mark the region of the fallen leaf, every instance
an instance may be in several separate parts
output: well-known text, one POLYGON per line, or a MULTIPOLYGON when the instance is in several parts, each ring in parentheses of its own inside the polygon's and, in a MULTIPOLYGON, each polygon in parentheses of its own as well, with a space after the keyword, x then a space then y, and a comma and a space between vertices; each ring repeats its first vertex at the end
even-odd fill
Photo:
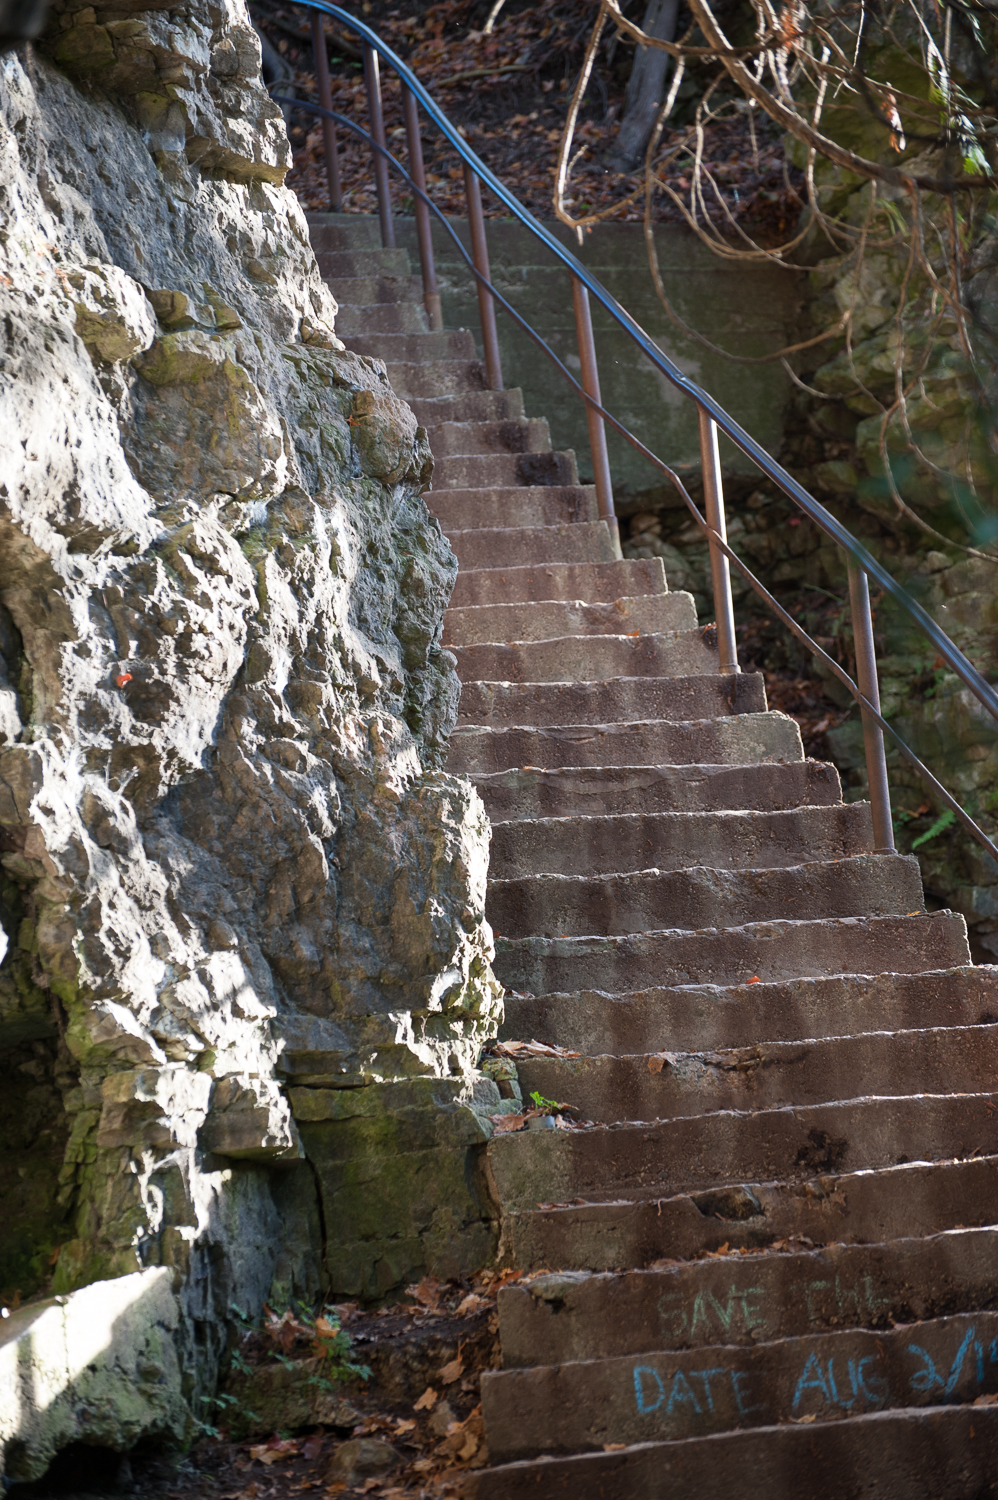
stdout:
POLYGON ((620 1451, 624 1449, 628 1446, 626 1443, 605 1443, 603 1446, 603 1451, 607 1452, 620 1451))
POLYGON ((117 675, 116 679, 116 683, 119 688, 123 687, 132 680, 132 674, 126 671, 117 675))
POLYGON ((992 1393, 987 1393, 976 1398, 972 1403, 973 1406, 978 1407, 989 1406, 998 1404, 998 1394, 992 1393))
POLYGON ((438 1394, 432 1387, 428 1386, 421 1397, 414 1404, 414 1410, 419 1411, 427 1411, 432 1410, 438 1399, 438 1394))
POLYGON ((438 1278, 431 1276, 427 1276, 422 1279, 420 1283, 407 1288, 407 1293, 429 1311, 436 1312, 439 1308, 441 1293, 441 1284, 438 1278))
POLYGON ((505 1041, 497 1043, 493 1050, 496 1055, 515 1059, 519 1057, 535 1057, 575 1058, 581 1056, 579 1052, 553 1044, 547 1044, 534 1040, 529 1042, 517 1041, 505 1041))
POLYGON ((758 976, 753 976, 746 982, 749 984, 753 984, 762 982, 758 976))
POLYGON ((415 1429, 418 1425, 415 1419, 404 1419, 400 1418, 396 1421, 395 1428, 396 1434, 401 1435, 415 1429))
POLYGON ((302 1454, 304 1458, 310 1462, 314 1462, 321 1452, 324 1444, 324 1435, 316 1433, 310 1436, 304 1441, 302 1448, 302 1454))
POLYGON ((447 1385, 451 1384, 459 1378, 465 1369, 463 1359, 460 1353, 441 1369, 438 1376, 442 1384, 447 1385))
POLYGON ((503 1115, 490 1117, 494 1127, 494 1135, 499 1135, 505 1133, 511 1133, 521 1130, 526 1122, 526 1116, 522 1114, 507 1114, 503 1115))
POLYGON ((467 1316, 486 1308, 489 1304, 488 1300, 476 1293, 468 1293, 455 1310, 455 1315, 459 1317, 467 1316))
POLYGON ((666 1066, 673 1067, 676 1061, 676 1054, 664 1051, 648 1055, 646 1064, 649 1072, 656 1074, 661 1073, 666 1066))

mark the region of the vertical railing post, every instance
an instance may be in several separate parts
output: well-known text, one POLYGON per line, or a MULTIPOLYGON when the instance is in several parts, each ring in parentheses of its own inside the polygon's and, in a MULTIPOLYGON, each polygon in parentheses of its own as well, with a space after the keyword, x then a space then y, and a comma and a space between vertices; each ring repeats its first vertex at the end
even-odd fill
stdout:
MULTIPOLYGON (((737 673, 741 670, 738 664, 729 563, 726 556, 712 539, 708 539, 720 668, 721 673, 737 673)), ((706 521, 722 540, 727 541, 718 441, 718 430, 715 422, 703 407, 698 407, 699 432, 706 521)))
MULTIPOLYGON (((381 95, 379 61, 376 49, 369 43, 364 44, 365 77, 369 117, 372 138, 378 146, 385 148, 386 144, 381 95)), ((388 163, 381 151, 374 151, 374 170, 382 244, 385 249, 395 247, 394 227, 391 212, 390 183, 388 163)))
MULTIPOLYGON (((437 286, 432 238, 432 227, 429 207, 419 196, 414 195, 414 206, 423 285, 423 301, 431 331, 440 331, 443 327, 441 301, 437 286)), ((409 152, 410 175, 416 187, 425 193, 426 185, 419 122, 417 101, 408 86, 402 84, 404 114, 409 152)))
MULTIPOLYGON (((586 416, 599 515, 609 528, 617 555, 621 556, 618 524, 615 512, 604 420, 601 414, 586 402, 586 416)), ((573 275, 572 290, 583 390, 595 401, 601 404, 601 396, 588 290, 584 283, 573 275)))
MULTIPOLYGON (((880 701, 872 618, 867 574, 847 553, 849 587, 856 662, 856 677, 859 690, 871 705, 880 713, 880 701)), ((861 707, 865 753, 873 827, 875 853, 895 853, 895 848, 883 733, 880 727, 868 712, 861 707)))
MULTIPOLYGON (((315 64, 317 89, 322 109, 332 110, 332 95, 327 46, 322 12, 313 10, 311 16, 312 41, 315 64)), ((342 211, 342 194, 339 168, 337 135, 334 120, 322 117, 322 126, 328 194, 331 211, 338 213, 342 211)))
MULTIPOLYGON (((479 178, 465 162, 464 175, 473 263, 476 269, 488 284, 491 279, 479 178)), ((501 367, 494 302, 486 284, 477 282, 477 292, 485 358, 487 385, 490 390, 503 390, 501 367)))

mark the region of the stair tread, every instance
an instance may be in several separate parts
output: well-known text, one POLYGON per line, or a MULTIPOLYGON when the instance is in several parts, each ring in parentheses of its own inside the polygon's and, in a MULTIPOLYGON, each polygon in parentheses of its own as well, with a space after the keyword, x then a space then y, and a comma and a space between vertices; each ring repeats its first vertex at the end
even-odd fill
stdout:
MULTIPOLYGON (((998 1157, 985 1155, 967 1159, 905 1164, 832 1173, 794 1182, 752 1180, 674 1195, 641 1194, 588 1201, 584 1198, 511 1211, 506 1228, 515 1262, 526 1271, 544 1272, 553 1265, 590 1275, 601 1272, 629 1276, 621 1267, 656 1269, 683 1263, 706 1269, 716 1263, 713 1257, 781 1246, 786 1250, 833 1244, 837 1246, 930 1236, 949 1229, 965 1230, 991 1225, 995 1218, 993 1190, 998 1157)), ((507 1326, 506 1353, 512 1363, 530 1363, 568 1346, 539 1343, 528 1326, 514 1342, 512 1325, 507 1326)))
POLYGON ((939 1406, 916 1409, 887 1409, 826 1423, 784 1424, 673 1441, 642 1443, 616 1451, 514 1462, 470 1475, 464 1486, 464 1500, 626 1500, 656 1500, 673 1492, 705 1500, 768 1500, 793 1494, 809 1500, 841 1500, 847 1495, 876 1496, 876 1500, 982 1500, 995 1494, 994 1474, 998 1471, 998 1411, 995 1407, 939 1406))
POLYGON ((605 1444, 671 1440, 793 1421, 837 1420, 845 1414, 933 1405, 942 1400, 965 1402, 998 1388, 998 1312, 980 1311, 917 1320, 904 1327, 834 1329, 756 1341, 753 1348, 738 1348, 725 1341, 688 1351, 644 1350, 640 1363, 628 1355, 483 1373, 481 1390, 492 1450, 498 1459, 601 1450, 605 1444))

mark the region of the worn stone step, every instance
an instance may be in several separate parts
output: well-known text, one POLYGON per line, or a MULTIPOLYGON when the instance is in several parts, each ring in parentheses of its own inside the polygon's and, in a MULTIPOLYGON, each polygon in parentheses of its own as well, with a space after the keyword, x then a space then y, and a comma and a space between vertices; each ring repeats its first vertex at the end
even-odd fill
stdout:
MULTIPOLYGON (((574 451, 554 452, 549 450, 533 452, 494 451, 480 454, 455 454, 434 459, 433 484, 436 491, 452 488, 461 489, 484 489, 496 487, 578 486, 579 478, 574 451)), ((592 561, 601 561, 602 557, 594 557, 592 561)), ((567 561, 577 560, 573 555, 567 561)))
POLYGON ((718 662, 717 648, 698 628, 681 632, 582 636, 571 635, 552 639, 505 643, 493 642, 452 647, 462 683, 479 682, 530 683, 607 680, 617 677, 681 677, 698 674, 717 675, 718 662))
POLYGON ((422 304, 422 283, 419 277, 411 275, 396 276, 373 274, 364 274, 356 276, 330 279, 333 292, 341 310, 344 306, 368 308, 378 303, 412 304, 422 304))
POLYGON ((766 708, 764 683, 760 673, 744 673, 735 675, 621 678, 608 682, 544 683, 466 683, 460 699, 460 722, 494 727, 509 726, 608 726, 630 721, 701 719, 725 715, 762 714, 766 708))
POLYGON ((496 1136, 488 1147, 490 1165, 501 1202, 509 1209, 581 1197, 588 1200, 673 1195, 759 1180, 802 1181, 822 1173, 881 1167, 910 1160, 939 1161, 977 1151, 992 1155, 998 1150, 998 1093, 855 1098, 844 1101, 763 1109, 748 1113, 732 1111, 660 1121, 597 1126, 577 1131, 527 1131, 496 1136))
POLYGON ((337 335, 351 347, 357 335, 382 334, 422 334, 430 332, 426 313, 421 304, 412 302, 373 301, 369 304, 357 306, 341 302, 336 315, 335 326, 337 335))
POLYGON ((381 251, 382 242, 379 221, 374 216, 315 211, 305 215, 313 251, 381 251))
POLYGON ((556 771, 562 768, 591 769, 646 767, 653 770, 663 760, 677 767, 697 767, 704 760, 726 768, 803 762, 803 751, 797 722, 777 712, 756 712, 690 720, 676 719, 531 727, 460 726, 451 734, 448 767, 458 774, 498 775, 519 767, 527 772, 556 771))
POLYGON ((624 995, 591 990, 531 997, 508 993, 501 1035, 507 1038, 536 1039, 592 1054, 626 1055, 667 1049, 692 1050, 739 1046, 780 1038, 791 1041, 823 1036, 840 1036, 873 1029, 904 1030, 920 1025, 971 1025, 998 1021, 998 967, 968 966, 922 973, 847 974, 727 987, 705 984, 652 989, 624 995))
POLYGON ((463 390, 447 396, 411 398, 410 404, 419 424, 429 428, 446 421, 465 422, 521 420, 524 416, 522 391, 517 387, 500 391, 482 390, 463 390))
POLYGON ((692 594, 678 592, 619 599, 610 604, 586 604, 581 601, 475 606, 447 610, 444 621, 443 643, 449 646, 464 646, 500 642, 540 641, 571 636, 589 637, 597 635, 673 634, 696 629, 696 615, 692 594))
POLYGON ((639 1357, 595 1358, 520 1370, 485 1371, 480 1382, 490 1456, 496 1461, 603 1450, 606 1445, 666 1441, 793 1422, 824 1422, 892 1408, 932 1407, 942 1401, 967 1402, 998 1391, 998 1313, 985 1311, 915 1322, 895 1329, 853 1329, 781 1339, 740 1350, 725 1343, 690 1352, 646 1352, 639 1357))
MULTIPOLYGON (((652 877, 664 870, 688 870, 696 865, 717 874, 738 870, 768 870, 787 864, 800 868, 797 878, 806 883, 809 860, 838 859, 869 852, 873 839, 869 802, 837 802, 829 807, 793 807, 786 811, 729 811, 724 808, 696 813, 613 813, 606 817, 541 817, 497 824, 493 832, 489 875, 495 880, 517 879, 528 874, 557 874, 573 878, 640 870, 652 877)), ((913 857, 907 863, 878 865, 885 879, 893 879, 895 870, 908 874, 919 867, 913 857)), ((669 922, 668 927, 685 926, 679 922, 669 922)), ((663 927, 662 922, 651 922, 650 927, 663 927)))
POLYGON ((563 767, 548 771, 531 765, 491 774, 475 774, 472 778, 493 824, 533 819, 634 813, 697 812, 719 809, 787 810, 805 805, 831 805, 842 801, 838 770, 830 764, 811 760, 790 765, 679 765, 608 767, 563 767))
POLYGON ((428 429, 431 449, 436 460, 440 461, 453 455, 527 454, 550 453, 552 449, 547 419, 521 418, 499 421, 477 420, 460 421, 449 418, 428 429))
POLYGON ((363 249, 342 250, 324 249, 316 246, 313 239, 313 247, 321 277, 330 283, 335 295, 335 286, 347 279, 381 276, 397 278, 408 278, 411 273, 410 258, 405 250, 363 249))
POLYGON ((595 876, 545 875, 514 880, 491 879, 486 913, 496 935, 505 938, 638 933, 664 927, 695 929, 737 926, 792 914, 798 919, 899 915, 923 909, 920 870, 915 859, 868 854, 849 858, 837 857, 773 869, 739 869, 698 866, 667 871, 648 870, 625 875, 595 876))
POLYGON ((504 1368, 526 1367, 708 1347, 722 1343, 738 1347, 841 1328, 881 1328, 995 1306, 993 1267, 998 1249, 998 1229, 993 1224, 974 1228, 961 1227, 923 1236, 906 1234, 886 1242, 842 1244, 729 1253, 624 1272, 544 1272, 499 1291, 499 1309, 504 1368))
POLYGON ((392 358, 386 360, 386 369, 389 381, 396 394, 405 400, 420 398, 441 398, 485 389, 484 365, 475 358, 439 358, 423 364, 419 359, 392 358))
MULTIPOLYGON (((603 1122, 666 1119, 721 1110, 742 1110, 843 1100, 865 1094, 873 1095, 988 1091, 998 1080, 998 1027, 973 1025, 890 1032, 886 1030, 805 1041, 776 1041, 710 1052, 670 1052, 675 1061, 654 1072, 649 1069, 649 1057, 656 1068, 663 1059, 652 1054, 624 1057, 603 1056, 568 1059, 528 1058, 517 1069, 524 1098, 534 1091, 576 1105, 583 1119, 603 1122)), ((998 1222, 998 1192, 993 1207, 998 1222)))
POLYGON ((474 338, 467 329, 438 332, 398 333, 357 332, 344 341, 353 352, 380 358, 388 364, 419 364, 425 368, 437 362, 469 361, 475 358, 474 338))
MULTIPOLYGON (((755 1182, 672 1196, 588 1203, 582 1201, 512 1211, 504 1215, 504 1238, 511 1263, 528 1272, 555 1266, 588 1271, 615 1271, 621 1267, 649 1267, 695 1259, 698 1266, 714 1264, 699 1257, 769 1248, 803 1236, 795 1247, 864 1243, 937 1234, 944 1229, 988 1226, 994 1224, 998 1157, 986 1157, 926 1164, 905 1164, 853 1173, 829 1174, 795 1183, 755 1182)), ((529 1343, 513 1343, 511 1333, 507 1350, 513 1363, 530 1362, 529 1343)), ((703 1338, 727 1337, 726 1328, 703 1329, 703 1338)), ((705 1314, 714 1308, 708 1297, 702 1304, 705 1314)))
POLYGON ((655 558, 618 560, 597 564, 561 564, 547 563, 513 566, 494 566, 459 572, 450 606, 526 603, 535 601, 583 600, 590 604, 613 601, 619 597, 667 592, 667 586, 662 559, 655 558))
MULTIPOLYGON (((834 860, 868 852, 872 846, 872 826, 867 802, 786 810, 641 813, 591 817, 553 818, 500 823, 493 830, 489 874, 494 881, 533 875, 589 876, 625 872, 687 871, 695 865, 719 874, 737 869, 756 871, 784 866, 801 866, 804 860, 834 860)), ((915 861, 910 864, 885 864, 880 869, 890 878, 895 871, 917 869, 915 861)), ((802 869, 798 877, 803 883, 809 877, 802 869)))
MULTIPOLYGON (((547 527, 584 522, 597 523, 599 519, 594 489, 590 486, 531 485, 526 486, 461 489, 440 489, 428 492, 424 498, 432 514, 439 519, 444 530, 454 532, 472 530, 482 527, 490 529, 507 529, 512 525, 547 527)), ((516 607, 504 604, 489 607, 516 607)))
POLYGON ((609 530, 603 522, 590 523, 580 522, 568 525, 445 531, 462 569, 475 569, 487 564, 489 568, 518 567, 528 558, 552 563, 598 563, 614 561, 614 546, 609 530))
POLYGON ((998 1407, 940 1406, 928 1408, 882 1411, 832 1422, 764 1427, 672 1442, 633 1445, 619 1451, 522 1461, 473 1473, 464 1483, 463 1500, 658 1500, 674 1495, 696 1500, 898 1500, 994 1500, 998 1493, 998 1407))
POLYGON ((905 917, 842 918, 811 921, 774 920, 737 927, 696 931, 673 929, 618 937, 532 938, 498 941, 494 969, 506 988, 536 994, 590 988, 620 993, 651 987, 696 984, 737 985, 755 978, 765 981, 876 971, 887 958, 899 974, 954 967, 971 962, 963 916, 948 911, 905 917))

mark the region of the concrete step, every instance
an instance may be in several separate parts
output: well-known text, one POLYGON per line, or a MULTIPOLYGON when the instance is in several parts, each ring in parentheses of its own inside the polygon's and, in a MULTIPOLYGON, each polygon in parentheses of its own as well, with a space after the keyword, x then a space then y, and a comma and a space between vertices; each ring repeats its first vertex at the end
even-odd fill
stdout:
POLYGON ((381 250, 382 243, 379 221, 372 216, 324 212, 310 212, 306 217, 312 249, 317 253, 321 251, 360 251, 381 250))
POLYGON ((658 1121, 596 1126, 581 1130, 529 1130, 494 1137, 488 1146, 489 1164, 505 1211, 580 1198, 590 1201, 672 1196, 759 1180, 802 1182, 826 1172, 879 1168, 908 1161, 943 1161, 975 1151, 994 1156, 998 1150, 998 1093, 869 1097, 814 1105, 784 1106, 745 1113, 732 1111, 658 1121))
POLYGON ((697 622, 692 594, 680 592, 618 599, 612 604, 586 604, 580 601, 466 607, 448 610, 444 623, 444 643, 452 647, 501 642, 543 641, 570 636, 589 637, 600 635, 672 634, 694 630, 697 622))
POLYGON ((475 358, 474 338, 467 329, 439 332, 397 333, 366 332, 354 334, 344 341, 353 352, 383 359, 388 364, 418 364, 425 367, 438 361, 447 362, 456 360, 469 361, 475 358))
POLYGON ((701 632, 695 629, 682 632, 624 635, 566 636, 559 638, 503 644, 493 642, 452 647, 462 683, 477 682, 530 683, 607 680, 618 678, 666 678, 717 674, 718 653, 701 632))
POLYGON ((431 449, 437 461, 453 455, 522 454, 551 453, 550 433, 546 419, 519 418, 498 421, 478 420, 461 421, 450 419, 428 428, 431 449))
POLYGON ((447 421, 464 422, 521 420, 524 416, 522 390, 516 388, 501 391, 481 390, 463 390, 452 395, 433 397, 414 397, 410 402, 418 423, 428 428, 447 421))
POLYGON ((424 334, 429 332, 429 324, 425 311, 420 303, 379 301, 359 306, 340 302, 335 325, 338 336, 351 346, 357 335, 380 334, 424 334))
POLYGON ((777 1038, 792 1041, 822 1036, 843 1036, 876 1028, 892 1031, 921 1026, 964 1026, 998 1021, 998 967, 975 966, 920 973, 848 974, 726 987, 701 984, 614 994, 587 989, 572 993, 551 993, 538 998, 507 994, 501 1036, 552 1042, 593 1055, 646 1053, 666 1049, 695 1050, 747 1045, 777 1038))
POLYGON ((646 1443, 598 1454, 520 1461, 470 1474, 463 1485, 463 1500, 657 1500, 674 1495, 697 1500, 846 1500, 862 1496, 877 1500, 995 1500, 998 1490, 998 1407, 940 1406, 920 1409, 888 1410, 829 1422, 757 1428, 676 1442, 646 1443))
POLYGON ((725 929, 690 930, 672 929, 620 937, 530 938, 498 942, 494 971, 507 988, 538 995, 591 988, 621 994, 647 988, 695 984, 738 985, 757 977, 761 982, 879 971, 888 957, 894 972, 914 974, 924 970, 957 967, 970 962, 964 918, 949 911, 906 917, 841 918, 806 921, 776 920, 725 929))
POLYGON ((392 357, 385 362, 388 378, 395 393, 404 400, 423 398, 444 398, 469 391, 474 393, 485 388, 484 366, 476 358, 439 358, 424 364, 417 359, 404 359, 392 357))
POLYGON ((455 532, 478 528, 507 529, 511 526, 547 527, 584 522, 597 523, 599 519, 594 489, 589 486, 532 485, 526 486, 430 490, 424 498, 432 514, 438 518, 445 530, 455 532))
POLYGON ((410 275, 398 276, 370 274, 331 279, 331 288, 340 307, 369 308, 376 304, 422 304, 422 283, 419 277, 410 275))
MULTIPOLYGON (((526 773, 591 768, 657 768, 661 760, 678 767, 689 765, 693 779, 702 760, 726 768, 803 762, 799 725, 789 717, 776 712, 757 712, 690 720, 676 719, 528 727, 458 727, 450 738, 448 768, 458 774, 502 774, 514 768, 524 768, 526 773)), ((471 697, 467 688, 461 698, 471 697)))
POLYGON ((719 1255, 641 1270, 605 1273, 550 1271, 500 1290, 498 1302, 505 1369, 559 1364, 602 1358, 644 1356, 655 1351, 702 1349, 724 1343, 737 1348, 843 1328, 877 1328, 990 1308, 995 1303, 992 1268, 998 1248, 998 1227, 952 1229, 922 1237, 906 1235, 885 1242, 843 1244, 719 1255))
POLYGON ((337 284, 347 279, 385 276, 396 278, 408 278, 412 272, 408 254, 402 250, 365 249, 343 250, 327 250, 316 247, 313 241, 320 276, 329 282, 334 292, 337 284))
MULTIPOLYGON (((517 1067, 524 1098, 533 1092, 577 1106, 583 1119, 606 1123, 618 1120, 653 1120, 728 1110, 747 1110, 849 1099, 864 1094, 943 1094, 951 1090, 985 1093, 998 1081, 998 1027, 969 1025, 894 1032, 878 1031, 841 1038, 759 1043, 750 1047, 709 1052, 670 1053, 676 1060, 655 1073, 648 1068, 649 1055, 568 1059, 530 1058, 517 1067)), ((998 1193, 993 1208, 998 1222, 998 1193)))
MULTIPOLYGON (((963 1160, 899 1165, 854 1173, 828 1174, 795 1183, 754 1182, 688 1194, 591 1203, 556 1204, 504 1214, 504 1234, 511 1263, 529 1272, 555 1266, 589 1272, 692 1261, 701 1267, 714 1263, 702 1257, 719 1255, 729 1267, 735 1254, 762 1249, 803 1250, 812 1245, 870 1244, 884 1240, 933 1235, 952 1227, 962 1230, 991 1225, 995 1218, 994 1190, 998 1156, 963 1160)), ((541 1356, 526 1324, 521 1338, 508 1328, 505 1341, 509 1363, 530 1363, 541 1356)), ((703 1317, 714 1310, 709 1297, 701 1300, 695 1335, 708 1340, 727 1336, 727 1329, 703 1317)), ((943 1311, 966 1306, 955 1294, 943 1311)), ((685 1307, 692 1310, 697 1296, 692 1291, 685 1307)))
POLYGON ((603 522, 590 523, 580 522, 572 525, 446 531, 446 535, 456 555, 461 569, 477 569, 488 563, 489 568, 518 567, 528 558, 547 563, 606 563, 614 560, 614 547, 609 530, 603 522))
POLYGON ((780 869, 691 867, 664 872, 657 870, 599 876, 543 875, 518 879, 490 879, 486 913, 496 935, 505 938, 582 936, 588 933, 620 935, 664 928, 698 929, 745 925, 792 913, 797 920, 905 914, 923 909, 920 872, 915 859, 867 854, 856 857, 814 861, 780 869))
MULTIPOLYGON (((486 453, 445 456, 434 461, 433 484, 435 490, 543 486, 576 486, 580 483, 574 451, 510 452, 495 451, 486 453)), ((564 560, 573 561, 573 555, 564 560)))
MULTIPOLYGON (((608 726, 630 721, 699 719, 727 715, 765 713, 765 690, 761 674, 621 678, 608 682, 545 683, 466 683, 460 699, 460 722, 492 727, 509 726, 608 726)), ((706 747, 694 758, 703 759, 706 747)))
POLYGON ((600 1358, 523 1370, 486 1371, 480 1388, 491 1455, 495 1461, 602 1450, 608 1445, 667 1441, 794 1422, 826 1422, 890 1408, 932 1407, 942 1401, 965 1402, 998 1390, 998 1312, 983 1312, 922 1321, 897 1329, 854 1329, 783 1339, 737 1350, 726 1344, 686 1352, 642 1354, 640 1365, 632 1357, 600 1358))
POLYGON ((459 573, 450 606, 526 603, 537 601, 567 601, 584 600, 588 603, 611 602, 620 597, 667 592, 667 586, 661 558, 619 560, 598 564, 558 564, 546 563, 515 566, 496 566, 459 573))
MULTIPOLYGON (((737 870, 756 871, 792 866, 799 867, 798 880, 806 881, 803 860, 833 860, 870 852, 872 845, 872 827, 868 803, 795 808, 786 811, 716 810, 507 821, 494 827, 489 871, 492 880, 518 879, 527 876, 555 875, 572 878, 637 872, 687 871, 696 866, 717 875, 737 870)), ((885 879, 893 869, 911 870, 911 865, 881 865, 885 879)))
POLYGON ((841 785, 837 769, 829 763, 810 761, 789 765, 685 765, 542 769, 532 766, 472 778, 493 824, 543 818, 665 812, 698 812, 721 809, 787 810, 805 805, 829 805, 841 802, 841 785))

